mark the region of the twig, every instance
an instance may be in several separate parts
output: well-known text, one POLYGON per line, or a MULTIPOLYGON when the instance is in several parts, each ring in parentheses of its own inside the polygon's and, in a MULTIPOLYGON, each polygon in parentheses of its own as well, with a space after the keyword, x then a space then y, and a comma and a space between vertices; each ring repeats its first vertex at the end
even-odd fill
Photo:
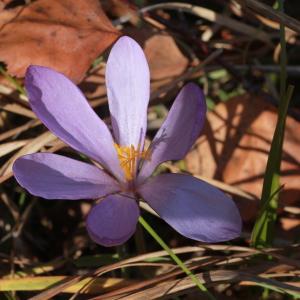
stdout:
POLYGON ((272 44, 269 35, 257 28, 251 26, 244 23, 222 15, 217 13, 212 10, 202 7, 186 3, 172 2, 167 3, 163 2, 158 4, 148 6, 141 9, 139 13, 143 14, 150 11, 158 9, 174 9, 184 11, 190 13, 214 23, 227 27, 234 31, 242 33, 250 36, 255 39, 258 39, 268 44, 272 44))
POLYGON ((279 23, 281 23, 287 27, 293 30, 299 34, 300 32, 300 22, 297 20, 279 11, 274 10, 273 8, 259 1, 255 0, 235 0, 238 2, 244 7, 248 8, 254 11, 279 23))
POLYGON ((184 81, 188 79, 195 73, 199 71, 209 64, 209 63, 213 61, 223 53, 222 49, 220 49, 215 51, 205 59, 202 63, 195 67, 193 67, 189 69, 182 75, 174 79, 171 83, 166 85, 151 93, 151 100, 152 100, 160 96, 161 94, 166 93, 172 89, 179 83, 184 81))

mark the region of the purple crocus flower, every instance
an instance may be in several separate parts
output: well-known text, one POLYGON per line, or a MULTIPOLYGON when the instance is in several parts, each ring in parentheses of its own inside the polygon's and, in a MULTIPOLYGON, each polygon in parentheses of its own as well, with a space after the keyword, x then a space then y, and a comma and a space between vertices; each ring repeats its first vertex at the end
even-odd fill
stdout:
POLYGON ((30 66, 27 71, 25 81, 32 109, 49 130, 71 147, 84 154, 97 163, 93 165, 55 154, 45 153, 38 153, 26 155, 16 160, 13 167, 15 177, 21 186, 28 190, 31 194, 48 199, 101 199, 90 211, 86 222, 89 235, 96 243, 106 246, 118 245, 128 240, 134 234, 140 212, 138 202, 142 198, 170 225, 181 234, 192 239, 205 242, 216 242, 229 240, 239 236, 241 229, 241 218, 233 201, 219 190, 205 182, 188 175, 178 174, 163 174, 151 177, 152 173, 158 165, 165 161, 182 159, 196 140, 203 126, 206 110, 205 100, 201 90, 194 84, 186 84, 178 95, 166 119, 148 149, 143 149, 147 122, 147 108, 149 100, 150 87, 149 68, 143 52, 139 45, 129 37, 121 37, 113 47, 110 53, 106 70, 106 84, 114 138, 106 125, 94 112, 79 89, 65 76, 49 68, 38 66, 30 66), (99 163, 103 168, 98 167, 99 163))

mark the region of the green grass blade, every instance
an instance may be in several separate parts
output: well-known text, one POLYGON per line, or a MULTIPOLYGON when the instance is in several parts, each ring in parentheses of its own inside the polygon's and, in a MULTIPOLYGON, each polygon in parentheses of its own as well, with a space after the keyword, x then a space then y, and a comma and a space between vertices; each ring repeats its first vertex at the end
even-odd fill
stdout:
POLYGON ((168 254, 174 261, 191 279, 199 289, 203 292, 204 292, 208 299, 215 300, 215 298, 208 290, 191 271, 185 265, 181 259, 175 254, 161 238, 145 219, 141 216, 139 218, 139 222, 144 228, 157 242, 168 254))
POLYGON ((256 221, 252 234, 252 245, 256 247, 265 247, 272 246, 274 226, 277 216, 278 201, 281 188, 280 183, 280 168, 284 135, 285 123, 289 102, 293 92, 294 87, 289 86, 286 96, 284 100, 284 104, 279 111, 278 120, 272 142, 265 175, 261 200, 261 206, 260 213, 256 221))
MULTIPOLYGON (((261 200, 261 206, 260 213, 256 221, 252 234, 252 245, 256 247, 266 247, 272 245, 274 226, 277 216, 277 211, 280 187, 280 168, 284 135, 285 125, 289 104, 293 91, 293 87, 289 86, 287 92, 286 89, 287 76, 286 69, 286 52, 285 29, 284 25, 280 23, 280 39, 281 47, 280 66, 281 70, 280 77, 280 102, 278 112, 278 118, 276 127, 271 145, 270 153, 268 159, 265 175, 261 200)), ((283 0, 278 1, 280 10, 283 11, 283 0)))
POLYGON ((7 80, 12 84, 21 95, 26 95, 26 91, 25 90, 19 82, 14 77, 10 76, 4 68, 0 65, 0 74, 2 74, 6 79, 7 80))
MULTIPOLYGON (((265 174, 264 183, 261 201, 261 209, 252 233, 252 244, 256 247, 267 247, 272 245, 273 238, 274 236, 273 229, 277 216, 277 212, 279 196, 279 193, 281 189, 280 182, 280 167, 284 134, 285 121, 286 117, 286 112, 279 117, 274 135, 268 160, 267 168, 265 174)), ((293 91, 293 87, 289 87, 286 103, 288 104, 293 91)))

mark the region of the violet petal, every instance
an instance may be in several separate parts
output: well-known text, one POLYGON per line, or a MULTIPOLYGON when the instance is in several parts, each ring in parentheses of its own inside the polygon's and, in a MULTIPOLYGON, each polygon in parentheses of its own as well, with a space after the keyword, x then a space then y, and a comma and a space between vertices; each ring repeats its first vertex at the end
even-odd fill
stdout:
POLYGON ((155 168, 164 161, 182 159, 186 154, 194 143, 201 131, 205 120, 206 106, 205 98, 200 88, 196 84, 190 83, 184 86, 176 98, 173 105, 170 110, 169 114, 154 138, 150 146, 150 160, 144 160, 138 179, 141 182, 151 175, 155 168))
POLYGON ((150 86, 150 81, 149 68, 143 51, 139 45, 131 38, 124 36, 119 39, 112 48, 107 62, 106 71, 106 82, 109 105, 114 133, 117 143, 123 146, 128 146, 133 145, 137 150, 138 144, 143 145, 146 131, 147 121, 147 108, 149 100, 150 86))
POLYGON ((100 203, 93 207, 88 216, 87 221, 87 229, 90 236, 96 243, 107 247, 112 246, 119 245, 127 241, 132 236, 135 231, 139 215, 139 208, 135 200, 126 196, 115 194, 117 195, 111 195, 100 201, 100 203))
POLYGON ((139 187, 139 193, 147 202, 167 223, 184 236, 199 241, 212 243, 230 240, 239 236, 241 232, 241 218, 238 209, 232 200, 223 193, 211 185, 192 176, 180 174, 163 174, 151 178, 139 187))
POLYGON ((101 197, 119 190, 119 185, 115 180, 100 169, 92 165, 69 158, 59 155, 48 153, 34 153, 18 158, 13 165, 13 172, 18 183, 32 194, 38 196, 48 199, 68 199, 72 200, 83 199, 93 199, 101 197))
POLYGON ((97 161, 120 179, 123 179, 123 173, 120 167, 119 162, 110 131, 102 120, 95 113, 79 89, 66 77, 62 74, 46 67, 36 66, 30 66, 27 70, 25 80, 25 84, 29 97, 29 101, 33 111, 45 125, 52 132, 70 146, 80 152, 97 161))

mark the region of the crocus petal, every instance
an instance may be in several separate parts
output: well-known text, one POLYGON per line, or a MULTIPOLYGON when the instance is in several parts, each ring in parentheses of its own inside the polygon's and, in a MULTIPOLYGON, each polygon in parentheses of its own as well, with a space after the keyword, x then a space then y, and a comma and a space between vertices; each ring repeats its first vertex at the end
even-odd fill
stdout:
POLYGON ((176 98, 166 119, 159 130, 150 146, 150 159, 144 161, 139 175, 139 181, 142 181, 148 177, 160 163, 170 160, 178 160, 183 158, 194 143, 196 139, 199 135, 204 123, 206 110, 206 104, 204 96, 200 88, 196 84, 190 83, 184 86, 176 98))
POLYGON ((164 174, 151 178, 139 187, 139 193, 158 214, 171 226, 180 233, 185 236, 192 239, 204 242, 215 242, 226 241, 238 237, 241 231, 241 219, 238 210, 233 201, 219 190, 208 184, 189 175, 177 174, 164 174))
POLYGON ((117 143, 123 146, 128 146, 132 145, 138 148, 138 143, 143 146, 147 123, 147 108, 149 100, 150 84, 149 68, 144 54, 140 46, 132 39, 128 37, 121 37, 112 48, 107 62, 106 71, 106 82, 109 105, 114 133, 117 143))
POLYGON ((110 131, 105 124, 96 114, 90 106, 80 90, 67 78, 62 74, 55 71, 49 68, 38 66, 30 66, 27 70, 25 80, 25 84, 29 97, 30 105, 35 113, 48 129, 70 146, 80 152, 97 161, 119 178, 121 178, 123 173, 120 167, 113 141, 110 131))
POLYGON ((100 201, 100 203, 93 207, 88 216, 87 221, 87 229, 90 236, 96 243, 105 246, 112 246, 119 245, 127 241, 132 236, 135 231, 139 215, 139 209, 135 200, 126 196, 115 194, 117 195, 111 195, 100 201))
POLYGON ((119 186, 115 180, 100 169, 92 165, 85 163, 59 155, 47 153, 34 153, 18 158, 13 165, 13 169, 14 175, 19 184, 32 194, 38 196, 48 199, 68 199, 72 200, 81 199, 93 199, 101 197, 119 190, 119 186))

